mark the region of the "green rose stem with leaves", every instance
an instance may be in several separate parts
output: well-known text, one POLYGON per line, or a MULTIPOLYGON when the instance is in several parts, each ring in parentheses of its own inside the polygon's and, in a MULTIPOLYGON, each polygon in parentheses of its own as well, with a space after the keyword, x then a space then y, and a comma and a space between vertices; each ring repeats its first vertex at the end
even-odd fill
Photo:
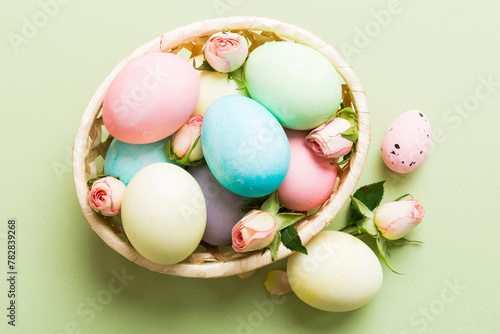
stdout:
MULTIPOLYGON (((256 209, 262 210, 270 214, 276 222, 277 225, 274 239, 268 247, 271 251, 272 255, 272 261, 276 260, 280 244, 283 243, 284 246, 293 251, 297 251, 302 253, 307 254, 307 249, 303 246, 299 235, 293 224, 302 219, 305 215, 300 213, 290 212, 285 212, 279 213, 280 207, 277 196, 277 192, 275 192, 268 197, 255 198, 248 200, 246 205, 241 211, 250 211, 256 209)), ((267 248, 263 249, 263 253, 265 252, 267 248)))
MULTIPOLYGON (((387 250, 388 245, 401 245, 409 243, 423 243, 418 241, 409 240, 405 238, 400 238, 396 240, 387 240, 382 234, 375 223, 375 212, 381 201, 384 194, 384 186, 385 180, 359 188, 351 197, 350 210, 350 219, 348 224, 343 228, 340 231, 356 236, 367 234, 371 236, 376 240, 377 248, 382 260, 390 270, 398 274, 402 274, 392 269, 388 262, 387 257, 391 255, 387 250)), ((395 202, 401 200, 410 194, 406 194, 396 199, 395 202)))
MULTIPOLYGON (((348 139, 354 143, 358 140, 359 132, 357 125, 358 119, 356 112, 349 107, 344 108, 343 102, 341 105, 341 110, 334 114, 330 119, 330 120, 338 116, 347 120, 353 125, 341 134, 342 137, 348 139)), ((342 161, 335 163, 330 163, 333 165, 337 165, 341 166, 347 163, 352 157, 354 153, 355 149, 355 145, 354 144, 349 153, 343 157, 342 161)))

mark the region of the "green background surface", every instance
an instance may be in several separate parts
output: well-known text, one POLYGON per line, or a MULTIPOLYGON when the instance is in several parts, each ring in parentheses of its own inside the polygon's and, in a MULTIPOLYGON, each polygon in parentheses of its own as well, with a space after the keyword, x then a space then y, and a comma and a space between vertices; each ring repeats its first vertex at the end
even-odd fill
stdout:
MULTIPOLYGON (((46 20, 17 46, 8 39, 15 35, 23 36, 22 27, 36 19, 48 1, 3 1, 0 6, 0 176, 0 317, 0 333, 394 333, 498 333, 500 313, 498 278, 500 274, 498 200, 500 69, 500 44, 499 31, 500 3, 496 0, 474 2, 465 0, 432 2, 400 0, 396 13, 384 16, 393 1, 251 1, 247 0, 189 1, 89 1, 63 0, 46 20), (423 221, 410 236, 426 243, 421 246, 406 246, 392 251, 391 264, 406 275, 395 275, 384 267, 384 284, 375 299, 360 309, 346 313, 326 313, 307 306, 292 293, 272 300, 262 284, 270 269, 285 269, 285 260, 259 270, 250 278, 195 279, 165 276, 137 266, 110 249, 89 227, 78 204, 72 179, 71 150, 81 115, 96 88, 118 61, 142 44, 169 30, 194 21, 232 15, 255 15, 283 20, 310 30, 340 51, 353 67, 365 89, 371 114, 372 140, 368 160, 358 185, 387 179, 385 202, 405 193, 411 193, 427 210, 423 221), (385 168, 379 153, 383 135, 395 116, 413 107, 426 112, 433 129, 432 150, 424 164, 412 174, 398 175, 385 168), (6 236, 8 219, 18 219, 18 272, 17 327, 7 326, 6 236), (127 274, 124 287, 104 300, 105 291, 117 273, 127 274)), ((347 218, 346 205, 329 228, 341 225, 347 218)))

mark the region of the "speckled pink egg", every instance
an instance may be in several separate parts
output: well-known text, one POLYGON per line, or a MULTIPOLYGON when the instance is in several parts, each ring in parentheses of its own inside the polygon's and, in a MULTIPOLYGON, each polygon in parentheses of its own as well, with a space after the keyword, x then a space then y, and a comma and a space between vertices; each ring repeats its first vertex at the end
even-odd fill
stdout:
POLYGON ((423 163, 430 149, 431 143, 431 128, 428 120, 424 113, 418 110, 410 110, 405 112, 396 118, 387 131, 383 139, 381 148, 383 161, 391 170, 400 173, 408 173, 414 170, 423 163))
POLYGON ((145 144, 158 141, 172 134, 185 123, 193 112, 197 103, 200 87, 199 78, 193 66, 185 59, 174 54, 157 52, 138 57, 126 65, 116 76, 111 83, 105 95, 102 112, 104 124, 109 133, 120 141, 133 144, 145 144))
POLYGON ((307 146, 305 141, 308 131, 300 131, 285 129, 289 142, 291 155, 290 166, 285 179, 278 189, 278 198, 280 203, 290 210, 301 211, 306 211, 314 209, 323 203, 331 194, 335 186, 337 174, 337 167, 329 164, 334 160, 322 158, 318 156, 307 146))

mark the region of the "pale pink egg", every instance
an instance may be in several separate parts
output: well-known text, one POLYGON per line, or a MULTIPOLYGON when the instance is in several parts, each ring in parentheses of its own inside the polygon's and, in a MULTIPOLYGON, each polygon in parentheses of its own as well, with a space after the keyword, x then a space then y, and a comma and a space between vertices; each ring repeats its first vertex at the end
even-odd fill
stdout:
POLYGON ((421 165, 427 156, 431 146, 431 128, 428 120, 424 113, 418 110, 409 110, 398 116, 391 125, 384 136, 381 147, 381 152, 384 163, 392 170, 399 173, 407 173, 412 171, 421 165))
POLYGON ((307 211, 315 208, 322 204, 331 194, 335 186, 337 174, 337 167, 329 164, 334 160, 320 157, 315 154, 307 145, 305 141, 308 131, 300 131, 285 129, 289 142, 291 155, 290 166, 285 179, 278 189, 278 198, 280 203, 290 210, 301 211, 307 211))
POLYGON ((145 55, 131 61, 118 73, 111 83, 105 96, 102 110, 104 125, 111 135, 121 141, 133 144, 144 144, 158 141, 171 135, 185 123, 193 112, 198 100, 200 85, 198 75, 192 65, 185 59, 174 54, 157 52, 145 55))

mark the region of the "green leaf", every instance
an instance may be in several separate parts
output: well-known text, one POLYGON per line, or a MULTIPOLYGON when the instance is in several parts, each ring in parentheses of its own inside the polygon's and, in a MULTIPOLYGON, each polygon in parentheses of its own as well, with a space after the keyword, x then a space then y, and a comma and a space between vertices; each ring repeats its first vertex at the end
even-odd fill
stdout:
POLYGON ((354 124, 358 123, 358 116, 355 111, 348 107, 343 109, 339 111, 339 117, 349 121, 352 125, 356 125, 354 124))
POLYGON ((343 232, 355 236, 360 234, 360 232, 357 226, 355 225, 348 225, 339 230, 341 232, 343 232))
POLYGON ((330 165, 334 165, 341 166, 345 164, 353 157, 353 153, 355 149, 355 147, 353 147, 350 151, 349 153, 344 156, 342 161, 335 163, 330 162, 330 165))
POLYGON ((289 226, 281 231, 281 238, 284 245, 284 246, 293 251, 297 251, 307 255, 308 254, 307 249, 303 246, 299 235, 297 231, 293 226, 289 226))
MULTIPOLYGON (((352 197, 356 198, 365 205, 368 209, 373 211, 380 203, 382 199, 384 192, 384 180, 379 182, 375 183, 361 187, 354 193, 352 197)), ((363 218, 363 216, 352 200, 350 206, 350 222, 351 224, 363 218)))
POLYGON ((171 142, 171 138, 167 140, 166 147, 165 147, 167 155, 170 160, 176 160, 177 157, 173 151, 172 145, 171 142))
POLYGON ((238 33, 243 36, 244 36, 247 43, 247 46, 250 46, 251 42, 250 44, 250 41, 247 36, 243 33, 238 33))
POLYGON ((387 243, 390 245, 398 246, 403 245, 410 243, 424 244, 422 243, 425 243, 421 241, 411 240, 404 238, 399 238, 401 239, 393 240, 387 240, 387 243))
POLYGON ((359 200, 352 196, 351 197, 351 203, 355 203, 354 204, 357 209, 359 213, 360 212, 363 217, 371 219, 374 219, 374 213, 364 204, 359 200))
POLYGON ((268 212, 272 217, 276 216, 280 208, 277 196, 277 192, 275 191, 262 205, 261 210, 264 211, 268 212))
POLYGON ((202 159, 194 161, 190 161, 190 156, 195 147, 199 144, 198 143, 201 145, 202 144, 198 142, 201 140, 201 136, 200 135, 195 141, 187 154, 181 159, 176 159, 177 162, 183 165, 188 166, 197 166, 202 164, 205 163, 205 158, 203 157, 202 159))
POLYGON ((400 200, 405 199, 403 198, 410 196, 408 197, 412 197, 412 195, 410 194, 405 194, 399 197, 394 200, 395 202, 400 200))
POLYGON ((228 78, 229 80, 233 80, 237 83, 238 87, 237 90, 241 90, 246 89, 246 84, 244 70, 244 66, 243 66, 233 71, 228 73, 228 78))
POLYGON ((186 166, 197 166, 202 164, 205 163, 205 159, 203 158, 199 160, 194 161, 190 161, 189 159, 192 152, 197 145, 201 139, 201 137, 198 137, 193 144, 189 151, 183 158, 179 158, 173 151, 173 148, 171 143, 171 139, 168 140, 166 146, 167 155, 169 159, 174 160, 179 163, 186 166))
POLYGON ((356 125, 354 125, 342 133, 341 134, 343 137, 348 139, 353 142, 355 142, 358 138, 358 129, 356 125))
POLYGON ((357 116, 356 112, 349 107, 345 108, 344 109, 343 104, 341 104, 341 109, 335 112, 325 123, 327 123, 334 119, 336 117, 340 117, 350 121, 351 124, 354 125, 357 123, 357 116))
POLYGON ((189 161, 189 157, 187 156, 183 158, 175 161, 177 161, 179 163, 186 166, 198 166, 203 164, 206 162, 204 158, 201 159, 196 161, 189 161))
POLYGON ((293 224, 303 218, 306 215, 299 213, 280 213, 275 216, 275 219, 277 223, 277 230, 281 230, 293 224))
POLYGON ((120 180, 120 178, 116 176, 105 174, 100 174, 87 181, 87 185, 89 190, 91 190, 93 183, 99 179, 107 177, 112 177, 117 179, 120 180))
POLYGON ((270 196, 271 195, 269 195, 265 196, 256 198, 251 198, 245 201, 245 206, 242 208, 241 209, 242 212, 249 212, 253 210, 260 210, 263 204, 270 196))
POLYGON ((358 220, 356 223, 358 229, 365 233, 369 234, 375 238, 379 236, 379 232, 374 222, 373 218, 363 218, 365 219, 358 220))
POLYGON ((215 72, 217 71, 210 65, 206 59, 203 62, 199 67, 196 67, 196 64, 194 58, 193 61, 193 66, 196 70, 203 71, 201 70, 215 72))
POLYGON ((277 230, 274 238, 270 245, 268 246, 271 251, 272 255, 272 259, 273 261, 276 260, 280 244, 281 244, 281 233, 277 230))
POLYGON ((402 275, 402 273, 397 272, 393 269, 392 269, 387 260, 386 255, 387 242, 385 238, 381 237, 377 237, 379 238, 376 238, 377 246, 377 248, 382 259, 382 260, 387 266, 391 271, 397 274, 402 275))

